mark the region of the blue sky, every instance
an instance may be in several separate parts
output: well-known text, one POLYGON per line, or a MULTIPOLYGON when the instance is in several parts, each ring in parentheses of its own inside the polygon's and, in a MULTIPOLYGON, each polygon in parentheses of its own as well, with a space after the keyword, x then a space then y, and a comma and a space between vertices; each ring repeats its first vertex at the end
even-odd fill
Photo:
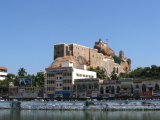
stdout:
POLYGON ((160 1, 156 0, 150 1, 152 0, 0 0, 0 43, 1 49, 0 66, 4 66, 8 68, 8 73, 12 73, 17 75, 18 69, 24 67, 29 74, 35 74, 40 71, 44 71, 53 61, 53 48, 54 44, 61 43, 66 43, 68 44, 73 42, 77 44, 93 48, 95 42, 100 38, 104 40, 108 39, 108 44, 115 52, 117 56, 122 49, 125 53, 125 57, 132 59, 132 69, 136 69, 138 67, 147 67, 153 65, 160 66, 160 56, 159 52, 160 48, 160 1))

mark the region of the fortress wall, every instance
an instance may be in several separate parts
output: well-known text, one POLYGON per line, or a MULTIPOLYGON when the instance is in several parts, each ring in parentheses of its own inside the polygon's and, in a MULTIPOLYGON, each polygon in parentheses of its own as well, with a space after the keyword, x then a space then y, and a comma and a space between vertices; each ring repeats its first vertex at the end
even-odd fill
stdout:
POLYGON ((96 56, 97 57, 93 60, 96 60, 96 63, 99 65, 97 66, 102 66, 103 64, 103 54, 99 53, 97 53, 96 56))
POLYGON ((98 53, 97 54, 98 50, 96 49, 91 49, 90 47, 90 65, 93 66, 101 66, 102 65, 103 55, 104 54, 98 53))
POLYGON ((83 57, 88 61, 89 61, 89 48, 87 47, 82 46, 75 44, 73 44, 73 57, 74 55, 77 59, 78 56, 82 56, 83 57))
POLYGON ((71 45, 66 46, 66 55, 69 56, 73 56, 73 44, 71 45))
MULTIPOLYGON (((79 58, 80 57, 86 60, 86 64, 87 64, 93 67, 102 66, 107 72, 107 74, 111 74, 114 69, 116 69, 118 72, 118 74, 122 72, 124 73, 125 72, 124 68, 127 67, 130 69, 132 67, 128 65, 127 62, 120 64, 122 65, 116 64, 115 63, 113 59, 104 59, 104 55, 100 53, 99 54, 97 49, 87 47, 72 43, 70 44, 66 44, 62 43, 64 44, 58 44, 54 45, 54 60, 59 57, 70 56, 74 56, 76 59, 80 59, 79 58)), ((83 62, 82 64, 84 64, 83 62)))
POLYGON ((57 44, 55 45, 54 46, 54 60, 59 57, 63 57, 66 56, 66 47, 69 45, 65 44, 57 44))
POLYGON ((102 65, 107 72, 107 75, 110 76, 113 70, 114 64, 114 60, 110 59, 104 59, 103 61, 103 65, 102 65))

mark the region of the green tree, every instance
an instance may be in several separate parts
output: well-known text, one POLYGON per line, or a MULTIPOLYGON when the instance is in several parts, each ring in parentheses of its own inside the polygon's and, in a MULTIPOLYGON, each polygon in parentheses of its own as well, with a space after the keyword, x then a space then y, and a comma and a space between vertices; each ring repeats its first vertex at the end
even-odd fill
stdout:
POLYGON ((151 67, 143 67, 145 68, 139 67, 132 71, 128 74, 124 75, 126 76, 122 75, 120 76, 123 77, 136 78, 136 77, 139 78, 154 77, 160 77, 160 67, 159 67, 155 65, 151 65, 151 67))
POLYGON ((159 76, 159 71, 157 70, 159 70, 158 66, 154 65, 151 65, 150 72, 151 76, 159 76))
POLYGON ((5 79, 6 80, 14 80, 16 77, 14 74, 10 73, 8 73, 5 79))
POLYGON ((127 62, 130 66, 131 62, 131 59, 127 59, 127 62))
POLYGON ((9 73, 9 75, 8 73, 5 79, 6 80, 0 81, 0 86, 8 86, 10 82, 13 82, 13 84, 16 79, 16 76, 13 74, 9 73))
POLYGON ((15 86, 19 86, 19 78, 20 77, 16 76, 13 82, 15 86))
POLYGON ((44 74, 42 73, 37 73, 37 74, 34 78, 34 84, 35 86, 39 86, 43 87, 44 85, 44 74))
POLYGON ((120 64, 122 60, 121 59, 120 57, 114 56, 113 58, 115 62, 116 63, 120 64))
POLYGON ((119 78, 115 72, 116 71, 113 71, 110 77, 111 80, 118 80, 119 78))
POLYGON ((27 72, 26 71, 23 67, 18 70, 18 75, 19 77, 23 77, 27 75, 27 72))
POLYGON ((87 70, 92 71, 93 71, 97 73, 97 78, 103 79, 107 79, 107 77, 104 70, 100 69, 99 65, 98 67, 94 69, 95 68, 91 67, 87 70))

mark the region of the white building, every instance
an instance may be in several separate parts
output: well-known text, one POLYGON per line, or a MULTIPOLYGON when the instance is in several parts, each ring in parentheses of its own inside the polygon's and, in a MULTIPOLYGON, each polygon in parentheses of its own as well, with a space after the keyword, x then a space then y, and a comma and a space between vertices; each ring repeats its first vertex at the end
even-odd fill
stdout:
POLYGON ((5 67, 0 67, 0 80, 4 80, 7 75, 7 68, 5 67))
POLYGON ((93 78, 97 78, 97 76, 96 72, 86 70, 85 67, 86 69, 85 65, 79 66, 77 67, 82 69, 73 68, 73 63, 71 62, 63 62, 62 64, 61 62, 61 67, 55 68, 46 68, 45 83, 45 93, 48 94, 52 94, 52 96, 57 97, 64 97, 71 94, 73 90, 74 80, 76 79, 93 78))

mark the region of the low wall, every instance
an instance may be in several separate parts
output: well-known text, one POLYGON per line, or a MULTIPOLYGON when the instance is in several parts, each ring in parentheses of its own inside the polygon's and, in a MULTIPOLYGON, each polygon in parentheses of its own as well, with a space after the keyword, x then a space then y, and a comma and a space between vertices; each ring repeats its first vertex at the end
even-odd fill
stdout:
POLYGON ((160 100, 128 100, 124 101, 0 101, 0 108, 3 109, 34 109, 41 110, 39 109, 46 110, 160 110, 160 100))

